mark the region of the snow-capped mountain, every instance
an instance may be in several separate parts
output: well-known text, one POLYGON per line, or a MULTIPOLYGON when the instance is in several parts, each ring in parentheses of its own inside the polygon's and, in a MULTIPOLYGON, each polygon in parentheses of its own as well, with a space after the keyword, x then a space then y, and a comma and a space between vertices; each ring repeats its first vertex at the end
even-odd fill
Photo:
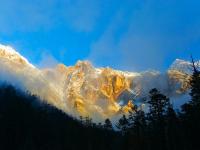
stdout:
POLYGON ((111 69, 111 68, 94 68, 91 63, 87 61, 78 61, 76 65, 68 67, 62 64, 59 64, 54 68, 39 69, 31 64, 31 63, 12 48, 8 46, 0 45, 0 80, 5 81, 33 94, 38 96, 46 102, 60 109, 69 114, 77 117, 82 116, 88 116, 92 117, 94 121, 100 121, 108 117, 114 118, 122 112, 128 112, 131 106, 135 104, 135 99, 141 100, 148 95, 149 90, 156 87, 170 97, 177 97, 188 92, 189 86, 190 75, 191 71, 188 67, 191 63, 181 60, 176 60, 165 74, 155 71, 148 71, 139 73, 137 72, 125 72, 111 69))
POLYGON ((180 59, 176 59, 173 63, 170 68, 170 70, 175 70, 185 73, 191 74, 192 72, 192 66, 191 62, 182 60, 180 59))

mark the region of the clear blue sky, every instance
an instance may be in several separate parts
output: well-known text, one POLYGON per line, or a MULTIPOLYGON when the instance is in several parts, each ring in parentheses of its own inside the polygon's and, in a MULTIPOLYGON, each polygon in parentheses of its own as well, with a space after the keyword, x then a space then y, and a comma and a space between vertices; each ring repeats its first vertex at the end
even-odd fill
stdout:
POLYGON ((51 66, 58 62, 62 62, 67 65, 74 65, 77 60, 90 60, 96 66, 109 66, 118 69, 133 71, 139 71, 149 69, 165 70, 177 58, 188 60, 192 53, 196 59, 200 58, 200 0, 0 0, 0 43, 4 44, 8 44, 14 47, 34 64, 41 67, 51 66))

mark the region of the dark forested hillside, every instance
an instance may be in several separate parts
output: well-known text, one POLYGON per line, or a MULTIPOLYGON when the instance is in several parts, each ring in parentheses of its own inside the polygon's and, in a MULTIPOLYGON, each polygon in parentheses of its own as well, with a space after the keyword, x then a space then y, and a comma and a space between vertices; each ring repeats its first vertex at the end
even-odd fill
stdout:
POLYGON ((11 86, 4 85, 0 87, 0 150, 4 150, 8 149, 15 150, 68 150, 85 149, 92 150, 119 149, 119 141, 118 134, 110 130, 104 130, 98 127, 93 124, 84 125, 55 108, 48 105, 40 102, 37 97, 27 94, 23 93, 11 86))
POLYGON ((143 110, 133 106, 133 110, 127 115, 123 115, 119 120, 117 124, 113 125, 109 119, 105 119, 105 123, 96 124, 88 117, 80 117, 80 121, 71 117, 59 110, 49 105, 44 103, 36 97, 20 91, 9 85, 2 85, 0 88, 0 150, 78 150, 82 149, 91 150, 180 150, 196 150, 200 149, 199 134, 200 136, 200 72, 193 63, 193 74, 191 77, 191 90, 190 94, 191 98, 188 103, 184 104, 179 112, 175 111, 172 104, 170 103, 170 99, 164 95, 157 89, 152 89, 149 93, 149 98, 145 100, 149 107, 149 111, 145 113, 143 110), (118 132, 113 129, 114 125, 118 130, 118 132))

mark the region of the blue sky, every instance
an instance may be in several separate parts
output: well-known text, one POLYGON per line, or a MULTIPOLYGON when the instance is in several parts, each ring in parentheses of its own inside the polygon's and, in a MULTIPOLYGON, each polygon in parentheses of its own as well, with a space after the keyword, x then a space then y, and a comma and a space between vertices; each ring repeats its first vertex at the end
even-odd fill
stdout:
POLYGON ((123 70, 134 71, 140 71, 150 69, 163 70, 167 69, 172 62, 177 58, 189 60, 191 53, 196 59, 200 58, 200 0, 119 0, 26 0, 0 0, 0 43, 4 44, 8 44, 14 47, 34 64, 40 67, 49 67, 53 66, 57 63, 61 62, 67 65, 74 65, 77 60, 90 60, 96 66, 108 66, 123 70))

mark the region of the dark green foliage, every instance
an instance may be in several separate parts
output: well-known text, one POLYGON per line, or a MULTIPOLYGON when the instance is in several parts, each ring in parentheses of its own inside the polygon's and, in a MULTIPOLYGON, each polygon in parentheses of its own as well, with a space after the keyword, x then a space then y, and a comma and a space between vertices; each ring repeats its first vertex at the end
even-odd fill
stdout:
POLYGON ((122 132, 123 132, 123 134, 126 132, 129 126, 129 124, 128 120, 124 114, 122 117, 122 119, 121 117, 116 125, 117 128, 122 132))
POLYGON ((175 150, 180 148, 183 147, 182 140, 181 138, 184 136, 181 135, 183 131, 181 128, 181 124, 179 119, 175 111, 174 110, 172 105, 170 104, 167 109, 166 115, 165 118, 166 125, 165 128, 165 135, 166 149, 171 150, 175 150))
POLYGON ((113 128, 111 121, 107 118, 105 121, 104 128, 108 130, 112 130, 113 128))
POLYGON ((149 105, 149 111, 148 116, 151 121, 160 122, 160 123, 164 120, 162 120, 164 115, 166 114, 167 107, 169 104, 169 98, 168 98, 164 95, 160 93, 157 89, 153 89, 148 93, 150 94, 150 98, 147 102, 149 105))
POLYGON ((200 72, 197 65, 195 65, 193 58, 192 61, 193 73, 190 81, 191 89, 190 96, 191 94, 191 101, 183 105, 182 108, 181 119, 183 123, 183 128, 185 136, 189 139, 185 141, 185 142, 188 149, 199 149, 199 138, 198 138, 200 134, 200 72))
POLYGON ((190 96, 191 94, 191 100, 190 104, 194 105, 192 106, 195 107, 196 107, 199 112, 200 110, 200 72, 197 67, 199 67, 195 65, 193 60, 192 59, 193 65, 193 72, 192 77, 190 81, 191 89, 190 96))
POLYGON ((156 89, 152 89, 149 93, 150 94, 150 98, 147 102, 149 105, 149 111, 147 115, 148 119, 147 118, 148 124, 148 135, 150 138, 152 143, 151 147, 155 149, 162 149, 164 150, 166 147, 166 122, 165 115, 166 115, 169 104, 169 98, 162 94, 156 89))
POLYGON ((68 116, 61 111, 53 107, 46 104, 42 103, 34 96, 29 95, 21 92, 15 89, 11 86, 2 86, 0 89, 0 150, 77 150, 83 149, 90 150, 105 150, 118 149, 119 146, 117 146, 120 140, 120 136, 112 130, 105 130, 95 127, 89 117, 85 118, 86 125, 83 125, 78 121, 68 116))
POLYGON ((126 136, 127 136, 129 140, 127 141, 129 142, 128 144, 136 150, 138 149, 141 150, 148 148, 146 146, 146 131, 147 127, 146 118, 145 112, 139 109, 134 109, 134 113, 130 112, 129 117, 129 128, 126 136))

